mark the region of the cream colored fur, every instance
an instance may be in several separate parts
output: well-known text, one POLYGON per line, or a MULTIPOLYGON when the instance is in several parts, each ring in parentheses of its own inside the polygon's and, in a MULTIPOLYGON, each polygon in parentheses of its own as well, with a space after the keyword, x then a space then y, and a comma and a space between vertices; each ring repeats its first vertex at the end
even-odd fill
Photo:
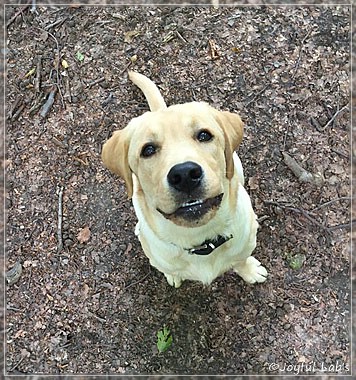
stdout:
POLYGON ((135 231, 151 264, 165 274, 170 285, 179 287, 183 280, 197 280, 208 285, 218 276, 231 269, 235 270, 247 283, 264 282, 268 273, 257 259, 250 256, 256 245, 256 234, 258 226, 249 196, 243 186, 244 180, 243 171, 240 159, 234 151, 241 142, 243 134, 243 125, 238 115, 232 113, 218 111, 205 103, 195 102, 167 107, 158 89, 153 82, 143 75, 129 71, 129 77, 144 93, 151 108, 150 112, 132 120, 126 128, 115 132, 111 138, 104 144, 102 154, 103 162, 111 170, 125 179, 129 195, 132 199, 138 221, 135 231), (191 160, 200 165, 205 173, 202 182, 205 199, 213 198, 220 194, 224 194, 220 206, 212 209, 200 219, 194 222, 179 218, 169 220, 163 215, 172 213, 181 206, 167 181, 167 174, 174 165, 191 160), (201 244, 204 240, 213 239, 219 235, 234 237, 206 256, 190 255, 187 250, 201 244), (213 134, 214 138, 208 143, 197 142, 194 137, 203 127, 213 134), (141 156, 142 147, 149 142, 158 146, 157 153, 148 158, 141 156))

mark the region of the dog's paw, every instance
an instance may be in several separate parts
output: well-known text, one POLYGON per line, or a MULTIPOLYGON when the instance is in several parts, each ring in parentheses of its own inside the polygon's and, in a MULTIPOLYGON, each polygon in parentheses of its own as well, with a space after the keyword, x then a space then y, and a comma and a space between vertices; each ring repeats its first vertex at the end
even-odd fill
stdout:
POLYGON ((248 283, 253 284, 257 282, 257 283, 261 283, 265 281, 268 275, 267 271, 261 264, 258 260, 251 256, 246 259, 245 263, 234 268, 235 271, 248 283))
POLYGON ((170 285, 176 288, 178 288, 180 287, 182 283, 182 279, 179 277, 167 274, 164 274, 169 284, 170 285))

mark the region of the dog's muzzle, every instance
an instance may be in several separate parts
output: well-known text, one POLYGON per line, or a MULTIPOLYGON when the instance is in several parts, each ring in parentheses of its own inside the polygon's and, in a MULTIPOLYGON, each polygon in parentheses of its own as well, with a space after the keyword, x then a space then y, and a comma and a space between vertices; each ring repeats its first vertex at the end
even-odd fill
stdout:
POLYGON ((174 165, 170 170, 167 176, 168 183, 177 201, 176 201, 179 206, 173 213, 167 213, 159 209, 158 210, 165 218, 175 223, 179 221, 192 222, 196 222, 209 212, 219 207, 223 197, 223 193, 211 198, 205 198, 205 193, 203 184, 204 172, 200 165, 191 161, 187 161, 182 163, 174 165))

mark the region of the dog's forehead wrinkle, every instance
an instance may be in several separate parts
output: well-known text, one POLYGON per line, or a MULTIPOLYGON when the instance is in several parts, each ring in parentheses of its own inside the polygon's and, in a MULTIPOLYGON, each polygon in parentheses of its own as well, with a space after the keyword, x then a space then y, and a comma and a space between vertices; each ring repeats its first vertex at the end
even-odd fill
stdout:
POLYGON ((154 120, 153 122, 141 124, 135 131, 133 140, 141 145, 151 142, 159 145, 163 145, 169 143, 177 143, 184 140, 185 141, 188 136, 192 134, 192 130, 179 122, 178 123, 170 122, 166 120, 162 121, 158 120, 154 120))
POLYGON ((134 128, 136 133, 136 137, 143 136, 151 137, 153 141, 160 137, 164 139, 174 137, 174 141, 179 136, 183 134, 192 135, 200 129, 212 129, 221 132, 221 129, 211 112, 212 108, 205 103, 197 102, 192 102, 183 104, 173 105, 167 108, 152 112, 150 111, 134 119, 134 128))

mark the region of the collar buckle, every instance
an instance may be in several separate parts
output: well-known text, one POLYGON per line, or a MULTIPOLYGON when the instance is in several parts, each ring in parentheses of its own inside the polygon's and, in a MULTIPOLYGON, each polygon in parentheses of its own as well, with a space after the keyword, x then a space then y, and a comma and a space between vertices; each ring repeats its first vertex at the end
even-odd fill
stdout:
POLYGON ((224 236, 220 235, 218 237, 213 240, 207 240, 200 245, 193 248, 187 250, 189 254, 194 255, 192 254, 201 255, 208 255, 211 253, 226 242, 233 238, 233 236, 232 235, 228 236, 224 236))

